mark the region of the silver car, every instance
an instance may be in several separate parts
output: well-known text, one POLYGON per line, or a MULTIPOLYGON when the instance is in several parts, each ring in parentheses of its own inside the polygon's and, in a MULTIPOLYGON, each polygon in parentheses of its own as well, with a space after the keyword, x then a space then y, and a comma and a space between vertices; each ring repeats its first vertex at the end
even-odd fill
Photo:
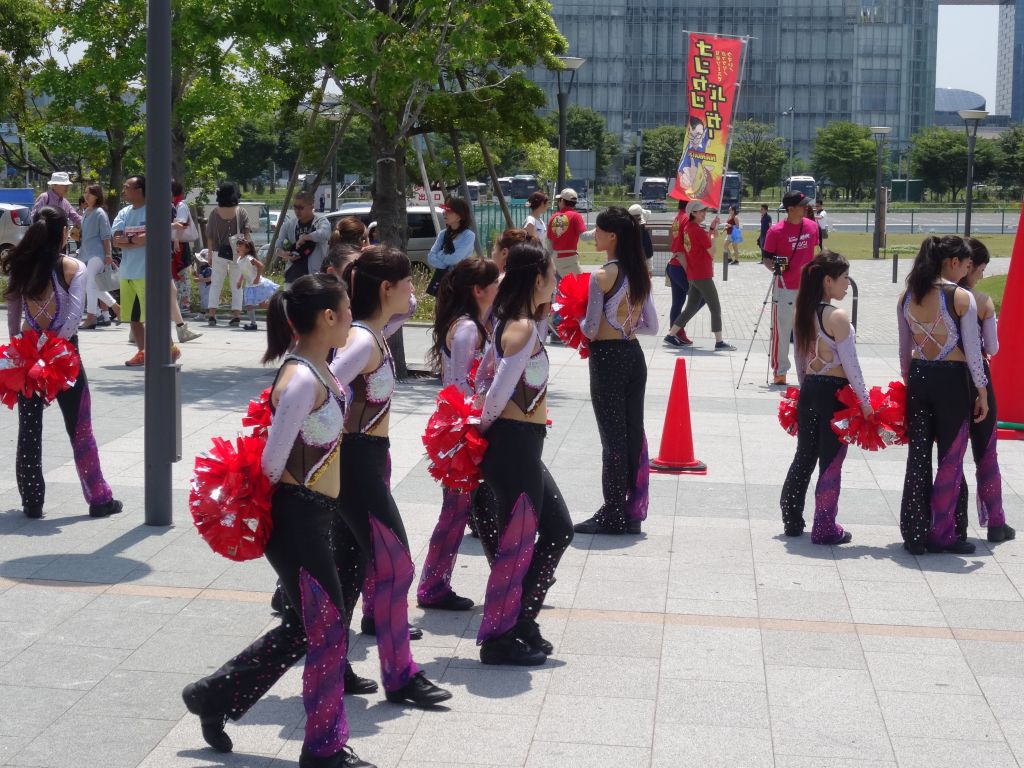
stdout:
POLYGON ((4 254, 21 240, 31 221, 31 208, 22 205, 7 203, 0 203, 0 254, 4 254))
MULTIPOLYGON (((426 206, 407 206, 407 224, 408 232, 407 255, 414 264, 419 263, 426 267, 426 256, 436 240, 437 235, 431 216, 430 208, 426 206)), ((339 219, 350 216, 358 218, 367 226, 372 222, 371 211, 371 206, 367 203, 342 206, 342 210, 330 212, 323 215, 331 222, 332 229, 339 219)))

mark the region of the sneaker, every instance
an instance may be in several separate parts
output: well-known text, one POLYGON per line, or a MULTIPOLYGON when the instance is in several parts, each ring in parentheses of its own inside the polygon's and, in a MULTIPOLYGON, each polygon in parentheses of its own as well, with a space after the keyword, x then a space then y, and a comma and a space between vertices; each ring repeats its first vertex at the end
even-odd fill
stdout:
POLYGON ((688 345, 680 337, 675 334, 667 334, 663 339, 664 343, 676 347, 683 347, 688 345))
POLYGON ((258 330, 258 325, 254 322, 249 322, 244 325, 242 329, 249 331, 254 331, 258 330))
POLYGON ((171 345, 171 357, 172 363, 177 361, 181 356, 181 350, 175 345, 171 345))
POLYGON ((340 755, 340 768, 377 768, 376 765, 361 759, 348 745, 342 747, 340 755))
POLYGON ((736 351, 737 348, 729 343, 724 341, 716 342, 715 347, 714 346, 715 351, 736 351))
POLYGON ((238 317, 232 317, 229 322, 228 325, 232 327, 236 327, 240 325, 240 318, 238 317))
POLYGON ((998 543, 1015 539, 1015 529, 1005 523, 1003 526, 996 528, 989 528, 987 534, 987 540, 991 543, 998 543))
POLYGON ((945 546, 930 544, 925 544, 926 548, 929 553, 947 553, 961 555, 966 555, 973 554, 976 549, 976 545, 968 541, 956 540, 952 545, 945 546))
POLYGON ((190 713, 199 716, 203 738, 211 748, 218 752, 227 753, 233 750, 233 742, 223 729, 227 718, 222 714, 210 715, 204 713, 204 697, 203 692, 198 683, 191 683, 184 688, 181 695, 186 707, 190 713))
MULTIPOLYGON (((360 627, 361 634, 373 636, 376 636, 375 625, 375 619, 364 615, 361 620, 360 627)), ((423 636, 423 632, 421 628, 410 625, 409 630, 409 634, 410 640, 420 640, 423 636)))
POLYGON ((95 324, 96 327, 108 327, 112 324, 109 318, 105 316, 98 318, 95 324))
POLYGON ((217 320, 215 316, 207 316, 207 324, 209 327, 213 327, 217 326, 217 320))
POLYGON ((204 335, 193 331, 189 328, 187 323, 183 323, 176 326, 176 332, 179 343, 185 343, 196 339, 204 335))
POLYGON ((681 328, 677 333, 677 337, 681 340, 684 345, 689 346, 693 344, 692 340, 688 337, 685 331, 685 328, 681 328))
POLYGON ((802 536, 805 528, 805 524, 802 520, 801 522, 788 525, 785 526, 784 530, 786 537, 797 537, 802 536))
POLYGON ((145 362, 145 355, 144 351, 139 350, 132 358, 125 362, 125 365, 129 367, 139 367, 144 366, 145 362))
POLYGON ((40 519, 44 517, 43 506, 42 504, 34 505, 30 504, 23 507, 23 514, 30 519, 40 519))
POLYGON ((369 678, 365 678, 360 676, 355 673, 350 664, 346 663, 344 677, 344 691, 346 694, 359 695, 366 695, 378 692, 378 686, 377 682, 369 678))
POLYGON ((616 525, 609 522, 602 517, 596 515, 580 523, 575 524, 573 527, 574 532, 584 534, 620 535, 626 532, 626 525, 616 525))
POLYGON ((521 640, 534 650, 539 651, 548 656, 553 653, 553 645, 541 635, 538 623, 534 620, 528 619, 521 619, 517 624, 513 631, 517 638, 521 640))
POLYGON ((426 609, 442 610, 453 611, 465 611, 472 610, 474 603, 472 599, 457 595, 454 591, 450 591, 441 599, 432 603, 426 603, 421 601, 417 601, 418 607, 426 609))
POLYGON ((428 680, 423 672, 418 672, 411 678, 407 684, 398 690, 385 692, 385 698, 392 703, 408 703, 421 708, 431 707, 452 698, 451 692, 443 689, 428 680))
POLYGON ((508 632, 498 637, 482 642, 480 649, 480 657, 481 663, 489 665, 529 666, 538 666, 544 664, 547 659, 545 652, 533 648, 521 638, 515 636, 514 632, 508 632))
POLYGON ((787 379, 785 375, 775 375, 773 381, 773 385, 778 386, 787 386, 787 379))
POLYGON ((122 512, 123 508, 123 502, 113 499, 108 502, 100 504, 91 504, 89 507, 89 516, 95 518, 104 518, 122 512))

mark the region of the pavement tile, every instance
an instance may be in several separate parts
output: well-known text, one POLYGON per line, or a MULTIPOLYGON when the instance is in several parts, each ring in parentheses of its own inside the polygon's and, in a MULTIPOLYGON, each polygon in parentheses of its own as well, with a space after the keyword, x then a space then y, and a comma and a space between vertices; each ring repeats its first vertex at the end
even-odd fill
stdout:
POLYGON ((845 712, 822 711, 812 702, 806 706, 796 707, 771 706, 771 732, 775 754, 813 757, 822 761, 819 765, 827 765, 827 760, 844 759, 891 762, 894 758, 886 728, 879 713, 860 712, 854 717, 845 712))
POLYGON ((9 685, 0 685, 0 735, 21 738, 38 734, 41 730, 66 712, 85 694, 81 691, 9 685))
POLYGON ((566 766, 589 766, 612 765, 622 768, 649 768, 651 759, 651 750, 647 748, 555 742, 549 742, 533 739, 525 768, 566 768, 566 766))
POLYGON ((819 667, 831 669, 865 669, 865 661, 857 635, 844 632, 804 632, 797 630, 785 630, 763 629, 761 633, 765 664, 775 666, 819 667))
POLYGON ((901 768, 931 768, 937 765, 969 765, 973 768, 1014 768, 1019 765, 1012 752, 1005 743, 984 741, 955 740, 927 738, 893 737, 893 746, 901 768))
POLYGON ((184 707, 180 694, 184 686, 196 679, 191 675, 129 670, 114 670, 74 705, 70 714, 88 716, 106 716, 125 719, 134 718, 177 721, 183 715, 184 707))
POLYGON ((123 649, 101 647, 97 648, 76 647, 72 648, 51 645, 35 644, 20 653, 11 661, 0 668, 0 685, 15 685, 42 688, 54 688, 74 690, 90 690, 120 664, 130 652, 123 649))
POLYGON ((760 630, 752 628, 723 628, 666 624, 661 661, 661 680, 681 679, 763 684, 764 676, 760 630))
POLYGON ((981 695, 973 696, 878 691, 878 698, 889 733, 895 738, 902 736, 929 738, 940 732, 946 738, 956 740, 970 740, 1003 741, 1003 736, 985 699, 981 695))
MULTIPOLYGON (((663 627, 660 621, 655 623, 621 623, 612 621, 590 620, 581 620, 572 618, 567 624, 557 652, 565 654, 598 655, 607 655, 610 649, 615 649, 624 657, 637 657, 660 658, 662 650, 663 627)), ((541 621, 543 627, 543 615, 541 621)))
POLYGON ((603 697, 630 699, 655 699, 657 695, 659 674, 664 661, 640 657, 632 658, 625 662, 621 656, 578 656, 562 654, 558 658, 565 664, 552 670, 547 694, 586 697, 593 697, 596 690, 601 692, 603 697))
POLYGON ((64 716, 48 727, 17 755, 11 765, 53 768, 82 768, 86 766, 103 766, 107 768, 129 768, 139 765, 170 729, 173 724, 165 720, 151 720, 136 716, 121 718, 99 714, 69 715, 64 716))
POLYGON ((579 743, 634 747, 647 747, 651 741, 655 719, 655 702, 651 700, 610 698, 595 696, 586 697, 561 695, 550 693, 546 696, 533 736, 542 741, 559 741, 579 743), (566 727, 571 722, 572 728, 566 727))
MULTIPOLYGON (((536 716, 541 708, 546 694, 551 688, 553 673, 569 668, 564 666, 554 671, 542 668, 485 667, 477 663, 476 667, 449 667, 437 683, 454 694, 453 698, 444 705, 455 711, 536 716)), ((584 658, 559 656, 559 660, 573 666, 573 660, 584 658)), ((601 657, 584 657, 590 661, 601 657)))
POLYGON ((950 656, 875 652, 867 652, 865 655, 875 688, 880 691, 903 691, 923 693, 974 695, 981 693, 973 673, 964 659, 950 656))
POLYGON ((762 729, 769 727, 768 704, 763 683, 744 683, 678 679, 663 680, 659 687, 657 720, 658 726, 695 725, 705 726, 718 725, 732 727, 762 729))
POLYGON ((663 726, 659 723, 656 729, 651 764, 651 768, 676 768, 680 766, 706 766, 710 768, 732 768, 739 766, 754 768, 770 768, 774 765, 772 753, 772 735, 766 728, 746 728, 709 725, 679 725, 663 726))
MULTIPOLYGON (((474 764, 520 766, 525 763, 537 718, 512 715, 458 712, 443 712, 424 719, 409 742, 407 752, 418 761, 457 764, 468 757, 474 764)), ((559 721, 559 732, 564 734, 564 721, 559 721)))

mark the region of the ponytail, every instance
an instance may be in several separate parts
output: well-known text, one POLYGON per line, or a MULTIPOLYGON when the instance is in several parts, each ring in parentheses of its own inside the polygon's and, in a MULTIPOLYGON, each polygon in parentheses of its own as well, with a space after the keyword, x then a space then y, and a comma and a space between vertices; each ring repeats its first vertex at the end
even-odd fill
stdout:
POLYGON ((817 339, 816 324, 816 308, 824 299, 824 278, 829 277, 837 279, 849 271, 849 263, 841 254, 824 250, 802 268, 799 291, 797 295, 793 328, 795 349, 798 354, 805 354, 812 348, 817 339))
POLYGON ((972 256, 971 249, 962 237, 954 235, 941 236, 930 236, 923 241, 906 280, 908 293, 916 302, 921 302, 931 289, 935 281, 941 276, 943 264, 948 259, 970 260, 972 256))
POLYGON ((328 309, 337 311, 346 293, 344 284, 333 275, 323 273, 302 276, 288 287, 275 293, 270 300, 267 313, 267 349, 262 359, 265 364, 284 356, 300 337, 315 331, 319 314, 328 309))
POLYGON ((596 226, 604 231, 613 233, 617 236, 615 256, 619 263, 619 268, 628 280, 629 301, 636 306, 642 305, 651 293, 651 281, 646 259, 643 249, 643 236, 641 223, 624 208, 613 206, 601 212, 597 217, 596 226))
POLYGON ((61 250, 67 225, 67 217, 63 211, 49 206, 40 209, 32 216, 32 222, 17 245, 7 251, 0 259, 0 272, 8 278, 5 297, 20 296, 35 298, 41 296, 50 285, 50 275, 59 265, 63 257, 61 250))

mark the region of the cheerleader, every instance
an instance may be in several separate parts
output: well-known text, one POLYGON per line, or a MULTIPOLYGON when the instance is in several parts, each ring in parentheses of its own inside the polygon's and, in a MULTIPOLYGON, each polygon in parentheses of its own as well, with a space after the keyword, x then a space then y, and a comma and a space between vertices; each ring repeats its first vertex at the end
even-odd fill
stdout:
MULTIPOLYGON (((489 333, 484 325, 498 289, 498 268, 492 260, 470 257, 454 266, 441 282, 437 298, 433 336, 434 342, 429 354, 433 368, 440 371, 442 387, 454 385, 465 395, 472 395, 473 389, 469 381, 472 368, 479 360, 489 333)), ((459 596, 451 588, 450 583, 459 547, 472 512, 474 494, 444 489, 441 513, 432 535, 417 592, 417 599, 419 607, 459 611, 472 610, 474 603, 470 598, 459 596)))
MULTIPOLYGON (((998 463, 996 435, 997 413, 994 389, 988 384, 988 414, 982 422, 970 421, 969 435, 976 468, 977 502, 980 526, 987 526, 987 541, 994 543, 1015 539, 1015 530, 1005 522, 1001 491, 1001 476, 998 463)), ((972 269, 959 285, 973 293, 978 310, 986 377, 990 377, 988 360, 998 352, 995 306, 991 297, 977 290, 976 285, 982 278, 990 259, 986 245, 974 238, 968 238, 967 243, 971 251, 972 269)), ((958 513, 958 520, 967 520, 968 493, 966 479, 962 477, 958 513)), ((972 396, 976 396, 972 381, 972 396)))
POLYGON ((989 413, 987 380, 981 348, 977 305, 971 291, 956 286, 971 270, 971 249, 959 236, 931 237, 924 241, 907 278, 907 287, 897 306, 901 371, 907 386, 907 421, 909 448, 901 508, 901 529, 905 549, 917 556, 929 552, 974 553, 975 545, 967 540, 966 508, 956 515, 970 422, 983 423, 989 413), (939 468, 932 483, 932 443, 938 444, 939 468), (971 391, 972 380, 977 393, 971 391))
POLYGON ((485 480, 495 495, 500 537, 487 586, 483 617, 478 636, 481 661, 487 664, 538 665, 553 651, 552 644, 542 637, 536 619, 559 562, 573 536, 571 519, 561 494, 541 459, 547 419, 546 396, 549 366, 541 329, 555 286, 555 269, 550 255, 534 242, 512 246, 493 307, 496 327, 478 374, 478 393, 483 399, 480 428, 489 442, 481 467, 485 480))
MULTIPOLYGON (((44 206, 36 212, 21 241, 0 258, 0 271, 8 280, 6 293, 8 326, 11 338, 29 330, 64 338, 78 351, 77 334, 85 296, 86 268, 80 261, 62 256, 67 240, 67 217, 61 210, 44 206)), ((91 422, 91 396, 83 363, 74 385, 56 396, 72 446, 77 472, 91 517, 105 517, 122 511, 122 502, 113 499, 111 490, 103 476, 91 422)), ((24 515, 36 519, 43 517, 45 490, 42 465, 42 422, 45 403, 39 394, 28 398, 18 394, 18 435, 16 455, 16 477, 24 515)))
POLYGON ((647 368, 644 354, 636 334, 657 334, 658 320, 651 294, 651 283, 644 253, 639 222, 623 208, 611 207, 599 214, 596 221, 595 248, 606 253, 608 260, 590 279, 587 311, 580 327, 589 340, 589 365, 591 398, 602 444, 602 480, 604 503, 593 517, 574 526, 576 533, 605 534, 641 533, 641 522, 646 519, 648 503, 649 461, 643 421, 647 368))
POLYGON ((376 635, 384 688, 388 702, 408 702, 425 708, 451 698, 451 694, 430 682, 411 658, 407 600, 414 574, 408 541, 400 513, 390 492, 389 419, 391 401, 395 386, 394 361, 387 341, 415 311, 416 303, 413 293, 410 260, 400 251, 384 246, 370 246, 344 268, 344 280, 350 291, 354 321, 346 346, 337 350, 330 367, 339 380, 352 388, 352 401, 346 417, 340 455, 342 481, 346 490, 338 510, 363 552, 369 555, 370 567, 365 585, 363 632, 376 635))
POLYGON ((848 383, 856 394, 865 418, 872 413, 867 390, 857 356, 854 329, 844 311, 832 305, 832 300, 843 300, 849 288, 849 262, 838 253, 824 251, 803 267, 796 302, 794 325, 796 366, 800 385, 800 394, 797 408, 798 430, 797 450, 783 486, 780 502, 786 536, 801 536, 805 527, 803 512, 807 488, 816 463, 819 473, 815 491, 815 509, 811 538, 814 544, 836 545, 851 542, 852 535, 836 522, 842 468, 848 445, 839 438, 830 425, 835 413, 844 407, 836 396, 848 383))
POLYGON ((297 612, 287 607, 281 622, 213 674, 186 687, 181 694, 189 711, 199 716, 205 741, 217 751, 230 752, 233 744, 224 730, 225 719, 238 720, 304 653, 303 700, 306 713, 305 737, 298 765, 311 768, 373 766, 359 759, 346 745, 348 734, 343 699, 347 644, 347 605, 353 604, 361 574, 339 560, 330 543, 338 533, 337 504, 341 486, 339 453, 345 410, 343 388, 325 363, 331 348, 344 345, 351 325, 351 309, 343 284, 331 275, 305 275, 271 298, 267 321, 268 346, 264 363, 286 356, 275 378, 270 399, 273 417, 262 458, 262 469, 274 486, 271 509, 273 527, 264 553, 277 574, 291 606, 302 606, 297 612))

